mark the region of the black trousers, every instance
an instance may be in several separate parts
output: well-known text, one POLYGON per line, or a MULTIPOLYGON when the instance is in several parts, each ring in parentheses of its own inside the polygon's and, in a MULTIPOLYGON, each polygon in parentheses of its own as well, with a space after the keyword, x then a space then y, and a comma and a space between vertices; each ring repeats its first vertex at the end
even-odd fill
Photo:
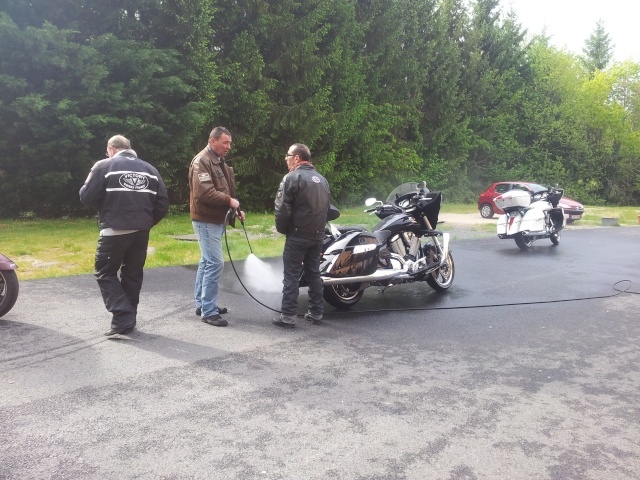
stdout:
POLYGON ((113 315, 111 324, 111 328, 125 328, 135 326, 139 296, 143 280, 143 269, 146 259, 149 236, 149 231, 140 231, 129 234, 108 236, 101 236, 98 241, 95 262, 95 275, 107 310, 113 315), (117 277, 120 270, 120 278, 117 277))
POLYGON ((319 270, 322 246, 322 240, 310 240, 291 236, 287 236, 283 256, 284 271, 283 286, 283 296, 281 306, 282 314, 286 316, 295 316, 297 312, 299 289, 299 282, 303 269, 308 283, 309 306, 310 314, 320 317, 324 314, 323 293, 323 286, 319 270))

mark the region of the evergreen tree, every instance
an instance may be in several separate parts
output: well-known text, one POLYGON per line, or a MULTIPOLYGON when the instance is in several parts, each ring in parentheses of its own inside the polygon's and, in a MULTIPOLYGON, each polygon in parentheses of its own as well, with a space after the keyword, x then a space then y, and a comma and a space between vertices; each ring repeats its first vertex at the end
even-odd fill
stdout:
POLYGON ((503 21, 498 7, 499 0, 475 0, 463 52, 465 68, 460 84, 467 98, 462 107, 469 121, 469 127, 473 132, 467 166, 467 174, 473 189, 478 190, 500 177, 508 169, 522 161, 522 149, 516 137, 514 126, 518 124, 517 110, 530 75, 526 58, 527 47, 524 43, 525 34, 512 11, 503 21))
POLYGON ((387 192, 389 179, 398 177, 417 157, 397 146, 394 131, 401 118, 396 108, 387 102, 376 103, 371 97, 372 81, 366 77, 367 57, 365 35, 368 26, 353 0, 312 0, 305 2, 286 0, 239 2, 224 0, 218 3, 220 24, 214 40, 221 77, 225 86, 219 98, 220 109, 219 122, 227 125, 234 134, 235 150, 230 157, 239 175, 241 201, 261 209, 271 209, 277 185, 286 171, 283 155, 292 143, 303 142, 311 147, 314 164, 330 181, 334 202, 358 200, 381 184, 387 192))
POLYGON ((104 146, 107 139, 118 132, 130 137, 138 154, 160 168, 176 199, 185 199, 186 172, 179 175, 189 163, 184 153, 192 150, 193 138, 210 118, 212 94, 216 84, 208 51, 210 8, 205 0, 124 1, 108 12, 100 0, 35 0, 24 2, 9 0, 5 12, 0 14, 0 118, 0 168, 3 181, 0 190, 9 201, 0 204, 0 216, 15 216, 29 211, 44 215, 83 211, 77 193, 92 163, 104 156, 104 146))
POLYGON ((611 42, 609 35, 605 30, 603 19, 599 19, 593 32, 585 42, 585 46, 583 49, 583 63, 588 72, 593 75, 596 70, 604 71, 612 59, 614 46, 611 42))

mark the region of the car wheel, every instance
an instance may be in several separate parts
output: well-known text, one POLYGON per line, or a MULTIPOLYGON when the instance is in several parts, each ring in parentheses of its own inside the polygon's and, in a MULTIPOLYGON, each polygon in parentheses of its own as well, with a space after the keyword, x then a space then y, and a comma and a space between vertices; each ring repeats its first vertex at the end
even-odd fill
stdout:
POLYGON ((485 218, 489 219, 493 217, 494 213, 494 211, 491 205, 487 203, 485 203, 481 205, 480 212, 482 217, 485 218))

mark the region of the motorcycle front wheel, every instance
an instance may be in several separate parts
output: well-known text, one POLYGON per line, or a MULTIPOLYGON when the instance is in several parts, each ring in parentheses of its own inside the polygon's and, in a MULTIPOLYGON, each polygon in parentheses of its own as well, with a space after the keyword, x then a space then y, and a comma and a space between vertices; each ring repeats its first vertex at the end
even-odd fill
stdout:
POLYGON ((324 300, 331 305, 337 308, 348 308, 354 305, 362 298, 364 291, 360 289, 360 283, 353 283, 351 284, 330 285, 324 287, 323 296, 324 300))
POLYGON ((17 299, 19 290, 19 285, 17 276, 14 270, 2 270, 0 273, 0 317, 9 312, 14 305, 17 299))
POLYGON ((527 250, 532 245, 533 241, 534 240, 530 237, 525 236, 521 233, 517 233, 514 237, 515 242, 519 248, 523 250, 527 250))
POLYGON ((430 287, 436 291, 441 292, 447 290, 452 285, 455 272, 455 267, 451 252, 450 251, 442 267, 428 274, 426 280, 430 287))

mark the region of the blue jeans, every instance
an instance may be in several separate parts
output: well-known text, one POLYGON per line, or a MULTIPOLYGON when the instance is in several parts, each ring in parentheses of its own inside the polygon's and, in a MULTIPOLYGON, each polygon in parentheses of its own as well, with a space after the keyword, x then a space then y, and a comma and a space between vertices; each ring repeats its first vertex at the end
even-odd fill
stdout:
POLYGON ((224 267, 224 260, 222 248, 222 238, 225 228, 223 224, 216 224, 203 222, 192 220, 194 231, 200 247, 201 255, 196 277, 195 286, 195 304, 197 308, 201 308, 201 314, 202 318, 209 317, 218 314, 217 300, 219 288, 219 283, 224 267))

